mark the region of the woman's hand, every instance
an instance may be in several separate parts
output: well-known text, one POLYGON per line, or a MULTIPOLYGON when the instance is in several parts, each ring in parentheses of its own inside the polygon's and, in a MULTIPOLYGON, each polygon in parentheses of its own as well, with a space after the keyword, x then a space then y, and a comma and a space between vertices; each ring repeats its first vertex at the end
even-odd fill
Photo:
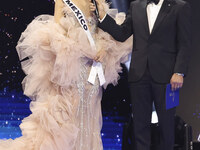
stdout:
POLYGON ((95 58, 93 59, 98 62, 103 62, 104 59, 106 55, 106 51, 104 50, 100 50, 97 54, 95 58))
MULTIPOLYGON (((100 19, 103 19, 106 14, 106 13, 102 4, 101 0, 96 0, 97 5, 98 7, 99 15, 100 19)), ((94 12, 96 10, 96 6, 92 3, 92 0, 90 0, 90 2, 89 7, 91 12, 94 12)))

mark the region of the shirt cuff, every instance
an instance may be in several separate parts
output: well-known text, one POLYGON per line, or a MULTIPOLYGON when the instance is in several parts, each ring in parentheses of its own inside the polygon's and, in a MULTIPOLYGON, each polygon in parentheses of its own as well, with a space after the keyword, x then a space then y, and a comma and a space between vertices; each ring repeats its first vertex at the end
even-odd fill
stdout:
POLYGON ((106 14, 102 19, 98 19, 100 23, 102 23, 106 17, 108 15, 106 14))
POLYGON ((184 74, 182 73, 174 73, 180 76, 184 77, 184 74))

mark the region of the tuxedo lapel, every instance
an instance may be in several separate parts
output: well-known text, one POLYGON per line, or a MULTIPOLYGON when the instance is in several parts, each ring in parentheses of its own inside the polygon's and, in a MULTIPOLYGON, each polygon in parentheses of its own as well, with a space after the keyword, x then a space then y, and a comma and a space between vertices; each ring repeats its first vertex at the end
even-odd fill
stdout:
POLYGON ((141 0, 141 8, 140 13, 143 23, 143 24, 145 28, 146 33, 149 35, 150 35, 149 27, 147 15, 147 9, 146 11, 147 4, 147 0, 141 0))
POLYGON ((155 34, 154 33, 159 27, 163 21, 164 19, 167 15, 171 9, 173 5, 174 4, 172 0, 164 0, 163 5, 161 7, 160 11, 156 20, 153 28, 152 31, 151 35, 155 34))

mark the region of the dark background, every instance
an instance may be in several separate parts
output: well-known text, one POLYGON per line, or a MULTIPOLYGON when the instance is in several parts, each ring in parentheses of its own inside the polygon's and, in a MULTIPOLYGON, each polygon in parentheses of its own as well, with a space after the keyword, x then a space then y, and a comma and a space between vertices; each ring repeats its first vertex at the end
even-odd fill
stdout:
MULTIPOLYGON (((25 75, 21 69, 20 63, 17 56, 15 48, 17 42, 21 34, 25 29, 28 23, 30 23, 33 18, 41 14, 53 14, 54 8, 54 4, 53 0, 4 0, 0 5, 0 90, 9 91, 15 90, 20 92, 22 89, 20 84, 25 75)), ((188 123, 193 126, 193 136, 195 141, 200 133, 200 69, 200 13, 200 0, 187 0, 191 5, 192 9, 193 39, 193 48, 189 51, 191 51, 191 57, 189 74, 185 80, 184 88, 181 91, 180 105, 177 110, 177 114, 179 115, 188 123)), ((121 75, 121 79, 117 87, 109 86, 107 90, 104 92, 103 101, 103 108, 104 112, 109 113, 120 116, 124 116, 128 118, 130 114, 130 106, 128 90, 127 77, 127 71, 124 66, 124 71, 121 75)), ((130 1, 128 0, 112 0, 112 7, 119 8, 119 11, 127 11, 130 1)))

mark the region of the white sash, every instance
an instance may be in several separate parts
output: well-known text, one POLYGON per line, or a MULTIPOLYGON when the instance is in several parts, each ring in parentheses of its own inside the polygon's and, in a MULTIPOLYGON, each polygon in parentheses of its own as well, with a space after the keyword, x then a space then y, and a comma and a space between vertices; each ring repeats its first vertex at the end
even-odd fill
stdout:
MULTIPOLYGON (((89 41, 92 48, 92 49, 96 50, 96 48, 94 40, 89 30, 89 28, 87 24, 86 20, 82 12, 72 1, 68 0, 63 0, 63 1, 72 11, 76 17, 79 22, 79 23, 87 35, 89 41)), ((95 83, 96 76, 98 75, 100 83, 100 87, 101 86, 106 82, 105 77, 103 72, 103 68, 101 63, 93 61, 93 64, 89 75, 88 82, 89 82, 94 85, 95 83)))

